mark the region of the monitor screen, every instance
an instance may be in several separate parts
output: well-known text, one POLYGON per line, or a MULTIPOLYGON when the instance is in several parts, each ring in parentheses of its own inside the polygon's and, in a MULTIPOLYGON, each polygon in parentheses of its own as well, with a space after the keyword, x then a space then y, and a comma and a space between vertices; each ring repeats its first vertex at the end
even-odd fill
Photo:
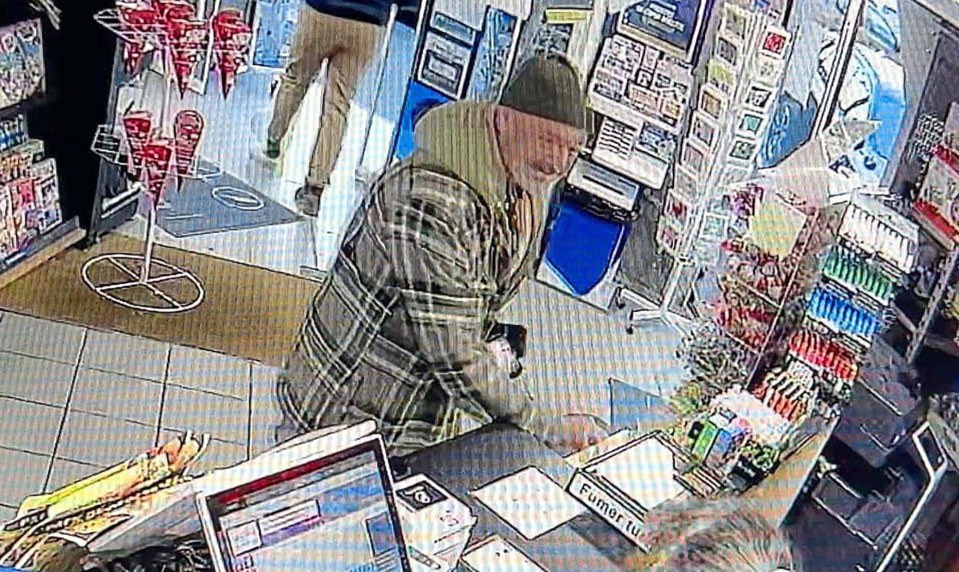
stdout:
POLYGON ((387 464, 379 441, 370 441, 340 452, 206 498, 214 533, 225 569, 230 572, 288 572, 292 570, 314 570, 328 572, 406 572, 409 568, 395 507, 387 464))

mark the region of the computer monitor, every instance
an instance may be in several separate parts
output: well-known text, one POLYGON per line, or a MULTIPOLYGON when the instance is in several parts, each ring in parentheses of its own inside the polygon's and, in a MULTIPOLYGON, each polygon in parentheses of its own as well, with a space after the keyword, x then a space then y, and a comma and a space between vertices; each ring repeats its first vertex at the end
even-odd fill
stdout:
POLYGON ((342 572, 410 572, 410 566, 393 497, 393 484, 382 440, 379 436, 372 436, 338 451, 303 460, 295 466, 226 489, 198 495, 198 506, 204 530, 217 572, 280 572, 303 571, 342 572))

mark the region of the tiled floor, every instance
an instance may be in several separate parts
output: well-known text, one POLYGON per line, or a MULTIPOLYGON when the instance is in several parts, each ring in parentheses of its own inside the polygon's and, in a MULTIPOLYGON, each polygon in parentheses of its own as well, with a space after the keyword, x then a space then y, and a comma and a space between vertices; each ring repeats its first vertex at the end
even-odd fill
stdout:
POLYGON ((24 497, 55 489, 132 456, 185 429, 209 433, 215 439, 200 469, 226 466, 244 460, 270 446, 270 428, 277 420, 271 398, 276 371, 241 359, 120 334, 104 332, 0 312, 0 463, 4 476, 0 494, 0 521, 9 516, 24 497), (261 424, 251 422, 253 412, 261 424))

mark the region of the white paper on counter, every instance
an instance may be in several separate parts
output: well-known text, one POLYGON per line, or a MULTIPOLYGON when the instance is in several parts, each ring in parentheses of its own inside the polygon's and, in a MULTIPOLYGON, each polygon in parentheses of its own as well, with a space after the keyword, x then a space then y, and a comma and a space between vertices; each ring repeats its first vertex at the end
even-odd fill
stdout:
POLYGON ((620 490, 647 510, 655 507, 684 493, 685 489, 675 480, 674 453, 666 446, 655 438, 649 438, 638 444, 595 465, 595 472, 620 490))
POLYGON ((514 474, 495 481, 471 494, 521 534, 526 540, 532 540, 586 512, 586 508, 537 468, 530 467, 514 474))
POLYGON ((479 545, 473 550, 464 556, 463 561, 475 572, 547 572, 546 570, 499 536, 494 536, 479 545))

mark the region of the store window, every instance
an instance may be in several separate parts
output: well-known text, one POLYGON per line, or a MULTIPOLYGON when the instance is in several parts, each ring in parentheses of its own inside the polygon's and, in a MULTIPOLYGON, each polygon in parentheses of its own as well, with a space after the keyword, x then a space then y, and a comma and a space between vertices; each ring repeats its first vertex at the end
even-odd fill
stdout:
POLYGON ((797 42, 770 131, 760 155, 760 166, 774 166, 807 141, 819 130, 840 119, 857 119, 877 122, 877 129, 865 142, 834 165, 840 173, 858 175, 863 183, 878 185, 888 170, 895 151, 897 137, 905 115, 904 72, 901 62, 901 26, 898 0, 822 0, 796 4, 792 19, 797 29, 797 42))

